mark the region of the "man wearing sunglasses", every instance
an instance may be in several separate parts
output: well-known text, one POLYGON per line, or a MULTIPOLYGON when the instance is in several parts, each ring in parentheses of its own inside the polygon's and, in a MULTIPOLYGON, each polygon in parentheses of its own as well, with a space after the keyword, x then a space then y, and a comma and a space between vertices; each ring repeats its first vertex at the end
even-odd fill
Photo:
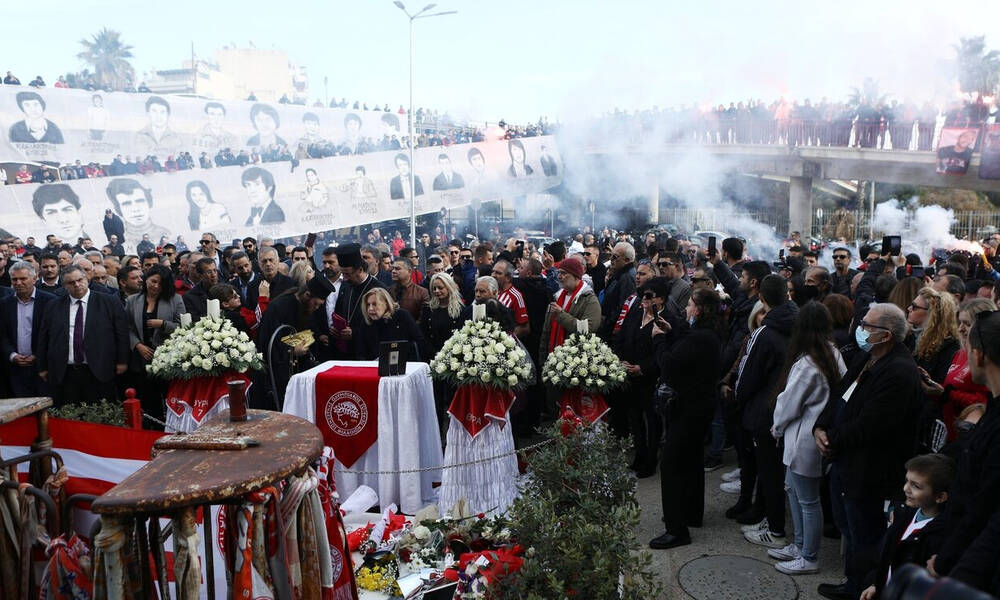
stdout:
POLYGON ((862 352, 853 361, 844 378, 832 388, 831 398, 816 422, 813 431, 817 446, 824 458, 831 462, 830 487, 834 518, 844 537, 846 582, 841 584, 820 584, 818 591, 825 598, 858 598, 869 566, 863 558, 869 556, 885 532, 885 501, 899 501, 904 483, 905 463, 915 452, 922 398, 919 371, 910 351, 904 344, 907 331, 906 316, 900 308, 890 303, 872 303, 857 328, 855 338, 862 352))
POLYGON ((666 309, 674 314, 682 316, 691 294, 691 284, 683 278, 685 270, 683 259, 680 253, 671 253, 661 252, 657 259, 657 266, 660 274, 667 282, 669 286, 669 295, 666 309))
POLYGON ((852 256, 850 250, 844 247, 836 247, 832 254, 834 269, 831 275, 831 292, 851 297, 850 289, 852 280, 858 271, 850 267, 852 256))

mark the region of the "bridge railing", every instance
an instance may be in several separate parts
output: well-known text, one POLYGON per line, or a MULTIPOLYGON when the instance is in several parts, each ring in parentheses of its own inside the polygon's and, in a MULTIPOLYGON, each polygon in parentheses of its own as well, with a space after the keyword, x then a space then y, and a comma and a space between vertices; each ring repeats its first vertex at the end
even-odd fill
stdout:
POLYGON ((851 147, 881 149, 930 151, 936 147, 937 120, 888 121, 884 119, 870 120, 846 116, 827 119, 777 119, 748 116, 734 119, 718 119, 711 115, 690 120, 676 116, 660 120, 610 119, 599 124, 592 135, 595 145, 612 138, 623 140, 632 145, 655 143, 682 144, 736 144, 831 147, 851 147))

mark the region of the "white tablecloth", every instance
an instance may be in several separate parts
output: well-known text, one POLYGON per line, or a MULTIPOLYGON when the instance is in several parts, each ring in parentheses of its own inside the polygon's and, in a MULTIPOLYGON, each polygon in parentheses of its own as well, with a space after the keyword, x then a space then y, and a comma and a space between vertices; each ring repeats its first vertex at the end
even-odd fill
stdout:
MULTIPOLYGON (((395 471, 422 468, 432 469, 424 472, 375 475, 363 475, 347 472, 339 460, 335 464, 335 479, 339 495, 345 499, 361 484, 367 485, 377 490, 381 507, 395 502, 402 512, 409 514, 437 501, 437 493, 432 483, 441 481, 442 452, 429 369, 427 363, 408 363, 406 376, 382 377, 379 382, 378 403, 378 439, 352 466, 350 471, 395 471)), ((315 381, 318 374, 334 366, 377 367, 377 361, 330 361, 292 377, 287 387, 283 411, 316 423, 315 381)))

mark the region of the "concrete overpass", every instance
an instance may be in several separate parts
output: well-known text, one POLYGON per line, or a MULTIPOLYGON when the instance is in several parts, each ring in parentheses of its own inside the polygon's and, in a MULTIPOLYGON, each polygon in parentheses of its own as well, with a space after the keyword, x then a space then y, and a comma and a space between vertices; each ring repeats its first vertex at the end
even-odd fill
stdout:
MULTIPOLYGON (((647 146, 627 148, 622 153, 651 161, 695 154, 706 154, 717 159, 730 171, 789 181, 789 230, 807 232, 812 230, 812 188, 817 184, 825 190, 844 190, 839 181, 870 181, 928 187, 956 188, 988 192, 1000 192, 1000 180, 980 179, 978 175, 981 154, 974 154, 967 174, 961 176, 936 174, 936 152, 829 146, 803 146, 736 144, 666 144, 653 150, 647 146)), ((584 153, 597 157, 609 153, 605 147, 585 148, 584 153)), ((659 200, 658 189, 649 199, 652 213, 659 200)))

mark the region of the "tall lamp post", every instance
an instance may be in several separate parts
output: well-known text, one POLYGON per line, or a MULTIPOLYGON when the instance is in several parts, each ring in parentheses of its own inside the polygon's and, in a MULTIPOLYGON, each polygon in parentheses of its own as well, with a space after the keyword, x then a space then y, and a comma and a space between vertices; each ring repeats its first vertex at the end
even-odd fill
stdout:
POLYGON ((413 153, 415 141, 414 130, 413 83, 413 24, 416 19, 428 18, 453 14, 459 11, 448 11, 426 14, 430 10, 434 8, 436 4, 429 4, 415 14, 410 14, 401 0, 394 0, 393 4, 406 14, 409 20, 409 110, 408 114, 409 128, 409 180, 410 202, 410 247, 416 248, 415 191, 415 174, 413 153))

